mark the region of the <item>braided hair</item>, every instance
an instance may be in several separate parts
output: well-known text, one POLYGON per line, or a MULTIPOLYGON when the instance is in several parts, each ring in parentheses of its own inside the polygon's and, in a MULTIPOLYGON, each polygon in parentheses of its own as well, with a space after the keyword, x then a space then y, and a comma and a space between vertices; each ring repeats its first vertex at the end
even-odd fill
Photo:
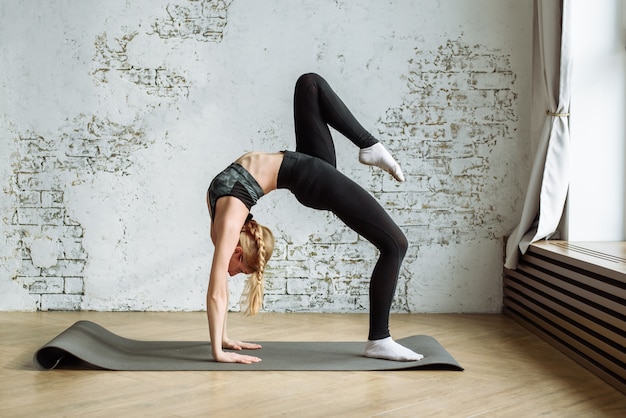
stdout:
POLYGON ((257 223, 256 221, 249 218, 242 228, 239 242, 243 250, 243 262, 254 271, 248 278, 242 297, 241 302, 246 315, 252 316, 256 314, 262 306, 264 290, 264 272, 267 262, 273 253, 274 245, 274 237, 270 229, 257 223))

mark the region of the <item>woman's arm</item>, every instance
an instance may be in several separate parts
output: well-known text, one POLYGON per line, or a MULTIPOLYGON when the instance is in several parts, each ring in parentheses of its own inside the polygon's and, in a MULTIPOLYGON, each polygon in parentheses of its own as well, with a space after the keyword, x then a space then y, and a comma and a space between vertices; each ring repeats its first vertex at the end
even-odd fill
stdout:
POLYGON ((222 351, 228 341, 224 341, 226 320, 226 315, 228 308, 228 267, 239 240, 240 232, 249 211, 242 202, 235 198, 226 196, 218 200, 216 207, 216 215, 212 224, 212 229, 211 233, 215 247, 207 294, 207 312, 210 336, 212 344, 212 353, 215 360, 219 362, 233 362, 250 363, 260 361, 257 357, 241 355, 222 351))

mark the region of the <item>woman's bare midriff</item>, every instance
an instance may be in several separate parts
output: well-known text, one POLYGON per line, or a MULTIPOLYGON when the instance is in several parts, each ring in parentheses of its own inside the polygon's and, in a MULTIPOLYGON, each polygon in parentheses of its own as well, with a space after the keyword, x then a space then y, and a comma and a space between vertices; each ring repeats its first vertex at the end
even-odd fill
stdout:
POLYGON ((265 195, 277 188, 277 179, 279 170, 283 160, 283 153, 275 153, 249 152, 238 158, 235 162, 239 164, 247 170, 252 175, 263 190, 265 195))

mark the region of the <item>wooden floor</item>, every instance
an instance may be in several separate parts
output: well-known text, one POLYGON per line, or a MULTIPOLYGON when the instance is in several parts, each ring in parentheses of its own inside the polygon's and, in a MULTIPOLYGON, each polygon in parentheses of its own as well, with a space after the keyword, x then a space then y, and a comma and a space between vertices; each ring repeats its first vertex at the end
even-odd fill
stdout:
MULTIPOLYGON (((358 372, 123 372, 84 370, 36 371, 32 364, 32 356, 37 348, 79 319, 92 320, 123 336, 138 339, 163 340, 204 340, 207 334, 205 315, 201 313, 106 313, 84 312, 0 313, 0 417, 64 416, 71 417, 186 417, 190 416, 251 417, 285 416, 294 417, 321 416, 361 417, 374 416, 425 417, 626 417, 626 397, 510 319, 501 315, 393 315, 392 334, 396 338, 425 333, 434 337, 466 368, 464 372, 440 371, 358 372)), ((232 336, 252 341, 269 340, 362 340, 366 334, 367 316, 358 314, 263 314, 251 319, 233 313, 228 319, 232 336)))

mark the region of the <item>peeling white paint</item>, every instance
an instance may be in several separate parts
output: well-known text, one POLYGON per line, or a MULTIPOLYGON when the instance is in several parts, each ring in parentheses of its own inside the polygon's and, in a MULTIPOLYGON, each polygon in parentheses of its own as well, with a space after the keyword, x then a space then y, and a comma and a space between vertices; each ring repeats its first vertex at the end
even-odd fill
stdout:
POLYGON ((24 237, 25 245, 30 253, 31 259, 35 267, 40 268, 49 268, 56 265, 59 257, 59 246, 57 240, 56 240, 49 236, 39 236, 35 237, 24 237))
MULTIPOLYGON (((502 0, 451 0, 443 2, 396 0, 382 3, 304 0, 296 5, 291 1, 257 2, 250 0, 163 0, 70 2, 61 7, 42 0, 22 0, 0 5, 3 70, 0 74, 0 177, 2 181, 0 236, 8 243, 0 251, 0 309, 202 310, 212 254, 204 195, 210 179, 243 152, 257 149, 272 151, 294 148, 291 101, 294 81, 302 72, 315 71, 327 77, 361 122, 387 145, 402 165, 408 181, 399 185, 379 170, 359 165, 355 148, 336 133, 339 168, 377 197, 407 234, 411 246, 401 273, 394 310, 416 312, 491 312, 499 310, 501 298, 500 276, 502 239, 515 225, 525 185, 530 63, 532 1, 502 0)), ((368 280, 377 251, 330 214, 301 207, 289 193, 279 190, 262 199, 253 211, 257 220, 271 227, 279 241, 269 268, 265 308, 271 311, 366 311, 368 280)), ((232 278, 230 306, 236 311, 244 277, 232 278)))

